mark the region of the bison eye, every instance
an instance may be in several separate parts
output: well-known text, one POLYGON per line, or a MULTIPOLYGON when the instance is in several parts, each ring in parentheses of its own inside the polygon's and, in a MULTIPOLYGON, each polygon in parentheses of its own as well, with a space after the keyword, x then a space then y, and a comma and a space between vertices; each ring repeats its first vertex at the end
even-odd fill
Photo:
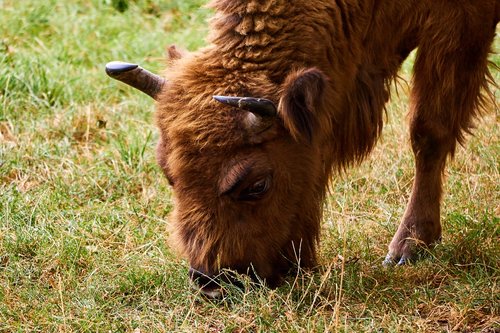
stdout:
POLYGON ((172 176, 165 171, 164 170, 164 174, 168 182, 171 187, 174 187, 175 182, 174 181, 172 176))
POLYGON ((171 177, 167 177, 167 180, 170 186, 173 187, 174 187, 174 182, 171 177))
POLYGON ((269 175, 264 178, 262 178, 255 182, 251 185, 241 191, 238 197, 238 200, 245 201, 252 201, 261 199, 268 191, 270 189, 271 181, 271 176, 269 175))

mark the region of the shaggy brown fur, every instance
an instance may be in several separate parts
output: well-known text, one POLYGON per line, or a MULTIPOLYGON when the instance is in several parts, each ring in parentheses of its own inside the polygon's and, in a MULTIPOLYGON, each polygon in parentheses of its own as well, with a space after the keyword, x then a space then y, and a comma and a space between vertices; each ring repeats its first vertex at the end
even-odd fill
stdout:
POLYGON ((215 0, 210 4, 216 11, 208 47, 184 56, 174 49, 170 50, 172 66, 166 73, 168 84, 159 99, 157 117, 161 138, 158 148, 158 161, 173 186, 175 209, 171 220, 173 241, 197 271, 212 276, 223 267, 246 273, 249 267, 274 286, 293 263, 307 268, 315 265, 315 254, 319 236, 322 202, 331 174, 361 160, 371 151, 382 129, 384 106, 388 99, 388 86, 409 53, 418 47, 414 70, 411 110, 411 140, 416 159, 416 175, 412 195, 400 227, 389 248, 389 260, 405 260, 414 253, 414 238, 428 245, 439 240, 441 233, 439 216, 442 176, 446 158, 453 154, 457 142, 462 143, 486 99, 488 78, 487 57, 500 15, 500 0, 403 0, 399 1, 353 0, 215 0), (249 96, 269 99, 277 104, 279 116, 269 129, 261 133, 249 132, 245 125, 246 112, 213 101, 212 95, 249 96), (245 193, 262 189, 264 193, 256 200, 245 200, 245 193))

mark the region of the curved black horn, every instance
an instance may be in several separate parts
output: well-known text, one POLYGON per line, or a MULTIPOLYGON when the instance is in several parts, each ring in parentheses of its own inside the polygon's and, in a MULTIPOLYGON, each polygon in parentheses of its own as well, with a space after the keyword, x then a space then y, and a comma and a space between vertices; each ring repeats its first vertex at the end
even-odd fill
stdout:
POLYGON ((110 77, 123 82, 147 94, 156 100, 166 81, 163 78, 148 71, 136 64, 127 63, 118 61, 114 61, 106 64, 106 72, 110 77))
POLYGON ((275 104, 271 101, 267 99, 260 98, 246 97, 240 97, 218 96, 212 96, 218 102, 245 110, 262 117, 277 117, 277 109, 275 104))

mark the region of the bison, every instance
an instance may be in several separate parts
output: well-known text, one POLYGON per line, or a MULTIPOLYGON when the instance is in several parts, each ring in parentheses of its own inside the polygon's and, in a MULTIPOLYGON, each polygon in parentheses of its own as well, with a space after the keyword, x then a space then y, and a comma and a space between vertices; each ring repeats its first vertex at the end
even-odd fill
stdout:
POLYGON ((190 276, 207 296, 221 295, 215 277, 225 268, 265 281, 271 287, 277 286, 295 264, 305 268, 315 266, 323 201, 330 177, 365 158, 373 148, 382 130, 385 103, 389 100, 389 86, 397 77, 398 70, 411 51, 417 49, 412 82, 410 110, 410 137, 416 168, 411 197, 399 227, 390 244, 385 264, 403 265, 413 258, 419 245, 430 246, 441 238, 440 205, 443 172, 447 160, 470 132, 475 118, 481 114, 492 94, 487 85, 494 81, 488 69, 488 56, 500 15, 500 0, 400 0, 213 0, 210 5, 215 10, 208 45, 194 53, 179 52, 174 46, 169 49, 170 65, 163 78, 132 64, 113 62, 107 65, 107 74, 147 93, 157 101, 156 121, 160 134, 157 150, 157 161, 173 189, 174 209, 170 219, 173 244, 190 261, 190 276))

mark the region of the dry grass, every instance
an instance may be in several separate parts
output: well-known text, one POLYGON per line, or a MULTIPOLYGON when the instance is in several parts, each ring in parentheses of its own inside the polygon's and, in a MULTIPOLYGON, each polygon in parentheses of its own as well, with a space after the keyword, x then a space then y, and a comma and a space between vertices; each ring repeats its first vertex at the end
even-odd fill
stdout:
MULTIPOLYGON (((384 135, 371 157, 361 166, 332 181, 331 191, 325 206, 320 267, 315 273, 299 272, 275 291, 247 283, 245 292, 229 286, 227 299, 213 304, 189 289, 186 263, 171 252, 166 241, 166 217, 171 208, 170 191, 153 158, 157 133, 152 121, 153 104, 145 97, 106 78, 101 68, 107 60, 120 59, 138 62, 154 70, 161 68, 165 45, 173 43, 193 49, 202 44, 208 12, 199 8, 202 1, 111 0, 71 1, 0 0, 0 212, 0 331, 87 332, 162 332, 166 331, 205 332, 310 332, 336 331, 375 332, 496 332, 500 330, 499 264, 500 260, 499 148, 498 110, 494 108, 478 125, 478 129, 449 165, 442 214, 444 229, 443 241, 426 259, 413 266, 384 270, 380 263, 408 199, 413 173, 413 162, 408 143, 405 115, 407 90, 403 84, 390 105, 384 135)), ((492 61, 500 65, 500 57, 492 56, 492 61)))

